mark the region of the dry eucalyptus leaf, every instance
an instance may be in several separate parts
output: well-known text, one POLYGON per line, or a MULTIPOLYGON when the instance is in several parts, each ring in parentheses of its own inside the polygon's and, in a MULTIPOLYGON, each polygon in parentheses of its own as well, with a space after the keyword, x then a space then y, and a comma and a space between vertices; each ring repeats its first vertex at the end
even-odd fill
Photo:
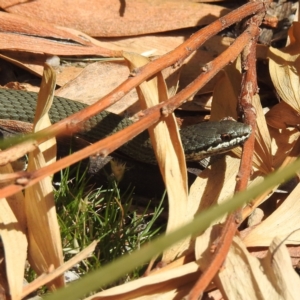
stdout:
POLYGON ((300 80, 299 76, 300 70, 299 58, 300 52, 300 23, 295 21, 289 30, 290 43, 287 47, 280 49, 270 47, 268 55, 269 59, 269 69, 271 78, 275 88, 281 99, 293 108, 296 112, 300 113, 300 80))
POLYGON ((256 123, 257 121, 257 126, 255 134, 256 135, 255 146, 255 150, 253 158, 253 165, 258 169, 265 174, 270 173, 273 169, 272 149, 271 144, 271 139, 269 131, 263 111, 260 100, 259 96, 257 94, 252 98, 252 103, 256 111, 257 118, 256 123))
POLYGON ((235 73, 230 71, 230 69, 225 72, 223 72, 216 84, 214 88, 212 105, 211 116, 210 120, 214 121, 218 121, 227 117, 231 117, 237 120, 237 95, 234 86, 232 82, 235 73))
MULTIPOLYGON (((0 54, 0 58, 9 62, 37 76, 41 77, 43 73, 45 61, 49 58, 49 55, 37 53, 34 54, 25 52, 15 51, 6 51, 2 50, 0 54)), ((55 68, 57 78, 57 85, 62 86, 71 80, 75 78, 82 72, 83 68, 76 66, 65 65, 55 68)), ((20 84, 23 88, 24 86, 26 90, 38 92, 37 87, 31 86, 27 83, 22 82, 24 83, 20 84)), ((10 88, 16 88, 12 86, 11 87, 7 86, 10 88)))
POLYGON ((277 238, 273 240, 268 253, 266 257, 261 261, 251 255, 247 250, 245 246, 238 237, 234 237, 230 250, 228 254, 223 268, 218 274, 216 282, 217 286, 221 285, 223 293, 225 293, 227 299, 245 300, 260 299, 258 300, 279 299, 298 299, 300 292, 300 281, 299 277, 295 272, 292 266, 288 251, 284 246, 280 244, 281 240, 277 238))
MULTIPOLYGON (((152 144, 168 194, 169 208, 169 215, 167 229, 168 233, 181 226, 189 220, 181 217, 186 210, 187 204, 187 173, 184 155, 178 130, 176 121, 172 113, 157 124, 149 128, 149 132, 152 144)), ((138 93, 142 108, 151 107, 168 98, 166 86, 161 73, 157 77, 141 84, 137 88, 138 93)), ((164 252, 163 261, 170 261, 174 259, 189 247, 189 238, 185 241, 177 244, 164 252)), ((150 61, 148 59, 137 54, 131 53, 124 53, 124 57, 129 61, 131 70, 144 65, 150 61)))
MULTIPOLYGON (((40 131, 45 128, 49 127, 51 124, 50 119, 48 115, 48 111, 49 111, 53 102, 56 78, 56 74, 52 68, 49 65, 45 64, 45 68, 42 81, 40 90, 38 96, 36 109, 34 121, 34 132, 40 131)), ((56 161, 56 138, 51 138, 39 145, 39 150, 43 153, 46 165, 50 165, 52 163, 56 161)))
POLYGON ((74 30, 66 29, 38 19, 0 12, 1 21, 0 26, 0 37, 1 39, 0 50, 15 50, 28 52, 43 53, 54 55, 95 55, 108 57, 121 56, 122 52, 120 51, 110 50, 100 46, 101 42, 97 41, 90 37, 80 32, 74 30))
POLYGON ((118 49, 122 49, 123 51, 144 54, 145 52, 152 51, 152 54, 149 56, 159 56, 167 53, 175 48, 182 43, 194 33, 196 29, 194 28, 186 28, 188 29, 174 31, 166 33, 158 33, 139 36, 112 38, 114 37, 101 38, 101 42, 104 47, 110 48, 111 46, 118 47, 118 49))
POLYGON ((8 203, 5 199, 0 199, 0 214, 1 230, 0 228, 1 241, 3 244, 5 255, 5 257, 1 257, 1 260, 5 259, 4 260, 6 268, 6 274, 1 274, 1 277, 6 278, 8 283, 9 289, 10 290, 5 293, 10 294, 11 298, 17 300, 21 298, 22 291, 23 287, 23 280, 25 267, 25 263, 27 255, 27 241, 24 228, 22 229, 11 209, 8 203))
POLYGON ((299 112, 298 112, 285 102, 283 101, 274 106, 269 110, 265 116, 267 121, 268 125, 278 129, 284 129, 288 127, 295 127, 299 126, 300 122, 300 117, 299 112))
POLYGON ((76 65, 64 65, 57 68, 56 67, 57 75, 57 85, 60 86, 64 86, 69 82, 73 80, 79 76, 84 69, 80 66, 76 65))
POLYGON ((183 299, 189 292, 195 282, 200 277, 198 263, 192 262, 177 268, 149 276, 140 278, 122 285, 114 287, 98 293, 85 299, 86 300, 114 299, 131 300, 147 300, 158 299, 162 300, 177 299, 183 299))
MULTIPOLYGON (((28 259, 32 267, 39 275, 43 273, 48 273, 53 267, 56 268, 63 264, 63 260, 62 247, 58 222, 56 214, 52 182, 50 177, 46 177, 34 185, 27 188, 25 192, 25 209, 27 218, 28 236, 29 240, 28 259)), ((50 122, 47 112, 52 102, 55 85, 55 73, 45 64, 45 74, 43 78, 40 92, 38 97, 37 112, 34 121, 34 130, 37 131, 49 126, 50 122), (49 100, 45 103, 41 103, 43 98, 49 100)), ((46 161, 42 151, 53 147, 55 140, 51 139, 50 141, 43 143, 40 147, 29 154, 28 165, 28 172, 32 172, 40 169, 46 165, 46 161)), ((64 286, 64 276, 61 275, 48 284, 48 287, 53 290, 64 286)))
MULTIPOLYGON (((230 198, 234 192, 236 182, 236 178, 239 168, 240 160, 229 156, 225 156, 215 162, 208 168, 203 171, 196 179, 190 189, 189 204, 195 206, 191 210, 192 213, 196 213, 204 210, 218 203, 221 203, 230 198)), ((208 248, 210 244, 214 241, 212 234, 217 238, 217 237, 220 232, 213 231, 213 225, 221 223, 227 217, 225 216, 220 220, 215 220, 207 230, 196 239, 195 250, 196 258, 202 270, 208 266, 206 265, 210 262, 211 254, 208 248)))
MULTIPOLYGON (((87 65, 76 78, 72 80, 56 91, 56 96, 59 96, 82 102, 89 105, 94 103, 112 91, 127 79, 130 73, 126 61, 100 61, 87 65)), ((132 89, 129 93, 125 95, 122 99, 105 110, 107 110, 116 114, 119 114, 125 111, 130 115, 135 113, 141 109, 139 103, 137 103, 138 99, 136 89, 132 89)), ((167 82, 168 88, 168 94, 176 92, 178 85, 178 80, 180 73, 180 69, 178 68, 170 67, 163 70, 163 75, 167 82)))
MULTIPOLYGON (((245 237, 243 241, 247 247, 254 247, 269 246, 274 237, 286 238, 291 232, 299 226, 300 204, 299 198, 300 196, 300 183, 291 193, 283 203, 265 220, 258 225, 245 237)), ((300 231, 297 231, 289 237, 284 243, 296 245, 300 243, 300 231)))
MULTIPOLYGON (((10 295, 12 300, 16 300, 21 298, 23 287, 23 281, 28 248, 28 242, 26 236, 26 219, 24 211, 24 197, 21 191, 6 199, 0 199, 0 224, 1 222, 0 234, 5 256, 0 258, 4 260, 5 264, 6 274, 1 274, 2 280, 7 280, 9 291, 5 291, 10 295)), ((0 168, 0 174, 13 173, 12 167, 9 164, 0 168)))
MULTIPOLYGON (((125 61, 117 61, 113 62, 95 62, 85 67, 79 76, 69 82, 57 91, 55 95, 82 102, 89 105, 94 103, 106 95, 128 78, 130 72, 125 61)), ((135 88, 133 89, 119 101, 108 109, 110 111, 114 113, 119 113, 123 112, 132 106, 138 99, 135 88)))
POLYGON ((274 169, 276 169, 281 166, 281 165, 285 160, 291 151, 294 147, 299 138, 300 134, 299 130, 295 128, 277 129, 271 128, 270 126, 269 130, 272 138, 272 147, 273 161, 273 165, 274 169))
POLYGON ((196 3, 189 1, 167 0, 153 0, 149 1, 139 0, 128 0, 124 1, 112 0, 90 0, 87 6, 87 2, 83 0, 67 0, 65 1, 53 0, 17 2, 13 0, 2 0, 0 4, 2 9, 12 13, 37 19, 41 18, 43 21, 62 26, 70 27, 81 31, 92 36, 104 37, 123 36, 129 36, 168 31, 183 28, 206 25, 229 12, 229 10, 221 6, 208 4, 196 3))
POLYGON ((52 280, 56 277, 65 273, 65 272, 85 259, 91 256, 95 249, 99 241, 93 241, 93 242, 88 245, 88 246, 78 253, 52 272, 48 274, 44 274, 41 276, 37 278, 24 287, 23 290, 22 299, 31 293, 52 280))
MULTIPOLYGON (((240 92, 240 88, 242 79, 241 70, 241 61, 239 56, 233 64, 228 65, 222 72, 222 74, 214 87, 212 108, 211 115, 211 120, 218 120, 222 119, 226 117, 231 117, 237 120, 237 111, 238 99, 240 92)), ((223 43, 227 40, 222 40, 223 43)), ((228 44, 224 44, 228 46, 228 44)))
MULTIPOLYGON (((158 33, 150 35, 122 38, 106 38, 101 40, 103 47, 111 48, 115 46, 127 52, 133 52, 142 54, 148 51, 153 51, 153 55, 157 56, 165 54, 178 46, 182 43, 194 33, 196 28, 188 29, 169 32, 167 35, 163 33, 158 33)), ((214 36, 204 44, 206 46, 201 47, 187 58, 182 66, 179 85, 180 90, 184 88, 200 74, 202 66, 213 59, 222 52, 232 43, 233 39, 226 37, 214 36)), ((211 92, 218 78, 218 74, 202 88, 196 95, 211 92)), ((193 110, 199 110, 199 105, 195 104, 192 102, 188 102, 182 105, 186 110, 191 110, 190 106, 194 104, 193 110)), ((198 100, 198 97, 191 97, 187 100, 198 100)), ((168 88, 170 84, 167 82, 168 88)))

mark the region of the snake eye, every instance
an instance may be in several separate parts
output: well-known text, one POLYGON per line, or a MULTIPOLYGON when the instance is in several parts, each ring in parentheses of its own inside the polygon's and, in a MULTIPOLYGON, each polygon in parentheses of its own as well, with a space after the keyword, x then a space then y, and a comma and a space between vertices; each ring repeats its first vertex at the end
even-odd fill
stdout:
POLYGON ((221 133, 221 137, 222 141, 230 141, 232 139, 231 135, 227 133, 223 133, 222 135, 221 133))

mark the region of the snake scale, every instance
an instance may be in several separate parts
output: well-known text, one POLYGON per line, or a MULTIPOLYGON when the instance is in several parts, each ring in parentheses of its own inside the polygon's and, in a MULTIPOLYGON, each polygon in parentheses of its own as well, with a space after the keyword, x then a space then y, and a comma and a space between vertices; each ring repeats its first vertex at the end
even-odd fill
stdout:
MULTIPOLYGON (((246 140, 251 133, 251 129, 248 125, 230 120, 225 120, 218 122, 205 122, 180 129, 181 138, 187 161, 197 161, 209 156, 225 152, 237 146, 246 140)), ((37 94, 32 92, 0 89, 0 119, 7 119, 33 123, 37 94)), ((90 142, 95 142, 120 130, 133 123, 128 119, 115 114, 104 111, 98 114, 85 122, 84 129, 80 134, 82 137, 90 142)), ((155 163, 155 159, 148 133, 149 132, 145 131, 118 149, 126 155, 137 160, 148 163, 155 163)), ((60 97, 55 97, 54 101, 49 113, 51 122, 55 123, 85 108, 86 104, 60 97)))

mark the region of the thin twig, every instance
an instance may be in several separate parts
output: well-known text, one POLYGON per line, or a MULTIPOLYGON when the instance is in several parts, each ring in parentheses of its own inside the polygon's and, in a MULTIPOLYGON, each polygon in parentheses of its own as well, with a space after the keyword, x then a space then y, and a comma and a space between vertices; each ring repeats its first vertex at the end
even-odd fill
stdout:
MULTIPOLYGON (((252 158, 254 149, 256 120, 256 115, 251 102, 252 98, 257 92, 256 69, 256 42, 259 35, 259 27, 263 19, 263 15, 259 14, 258 16, 251 18, 249 27, 245 30, 244 35, 247 31, 251 35, 252 39, 243 51, 242 60, 242 65, 244 70, 242 82, 242 89, 240 97, 240 104, 245 115, 246 123, 252 126, 252 134, 245 144, 242 156, 240 168, 237 178, 237 183, 235 188, 235 192, 245 190, 250 176, 252 165, 252 158)), ((241 220, 241 210, 239 209, 227 217, 220 236, 217 242, 217 247, 210 264, 204 272, 191 291, 188 297, 188 300, 195 300, 201 298, 205 289, 209 284, 220 269, 225 259, 230 248, 231 243, 239 225, 241 220)))
MULTIPOLYGON (((173 50, 166 54, 142 67, 135 70, 129 78, 100 100, 83 110, 39 132, 38 138, 34 137, 36 144, 40 144, 51 137, 65 134, 66 132, 71 133, 81 130, 81 123, 90 118, 118 101, 128 93, 132 89, 136 87, 140 84, 165 68, 175 64, 178 65, 182 64, 184 60, 200 47, 205 42, 210 38, 222 30, 246 17, 251 14, 264 10, 264 2, 250 2, 246 4, 222 17, 194 34, 183 43, 173 50)), ((0 152, 0 161, 9 162, 9 149, 4 151, 0 152)), ((13 149, 14 147, 9 148, 13 149)))
POLYGON ((159 120, 161 117, 161 111, 169 113, 182 104, 186 99, 197 91, 217 73, 231 61, 234 61, 243 48, 249 43, 254 33, 255 26, 250 25, 248 31, 246 31, 238 37, 232 45, 211 62, 208 65, 207 71, 198 76, 193 82, 189 84, 186 88, 170 99, 142 112, 143 117, 135 123, 121 131, 72 154, 48 166, 42 168, 32 173, 21 173, 22 184, 16 183, 3 188, 0 191, 0 197, 6 197, 34 184, 40 180, 89 156, 95 153, 97 153, 102 156, 106 156, 159 120))

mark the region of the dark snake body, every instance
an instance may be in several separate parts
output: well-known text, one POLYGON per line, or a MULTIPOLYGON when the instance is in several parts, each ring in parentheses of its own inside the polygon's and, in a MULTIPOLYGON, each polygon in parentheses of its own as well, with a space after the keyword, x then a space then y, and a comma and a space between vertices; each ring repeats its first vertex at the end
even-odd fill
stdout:
MULTIPOLYGON (((187 161, 197 161, 209 156, 225 152, 237 146, 246 140, 251 133, 251 129, 248 125, 230 120, 224 120, 219 122, 206 122, 186 127, 180 130, 181 138, 187 161)), ((0 119, 16 120, 33 123, 37 94, 32 92, 0 89, 0 119)), ((95 142, 120 130, 132 124, 132 121, 115 114, 104 111, 98 114, 85 122, 84 127, 84 131, 80 133, 82 137, 90 142, 95 142)), ((118 149, 118 150, 132 158, 148 163, 156 163, 148 132, 145 131, 118 149)), ((85 104, 60 97, 55 97, 54 101, 49 113, 51 122, 55 123, 85 108, 85 104)))

